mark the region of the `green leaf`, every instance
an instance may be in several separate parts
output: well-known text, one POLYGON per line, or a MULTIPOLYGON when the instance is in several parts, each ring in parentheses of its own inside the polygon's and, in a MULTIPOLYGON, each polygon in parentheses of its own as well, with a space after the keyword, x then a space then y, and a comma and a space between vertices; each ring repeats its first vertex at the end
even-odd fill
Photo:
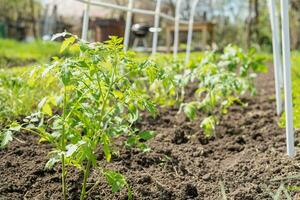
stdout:
POLYGON ((50 116, 52 116, 53 112, 52 114, 52 109, 50 105, 50 102, 48 101, 48 97, 45 97, 39 102, 38 107, 38 108, 41 112, 50 116))
POLYGON ((145 153, 150 151, 151 149, 149 146, 144 143, 140 143, 138 146, 138 147, 141 151, 145 153))
POLYGON ((71 77, 72 75, 68 67, 69 67, 69 63, 68 63, 64 65, 63 64, 61 71, 61 79, 64 85, 69 85, 71 81, 71 77))
POLYGON ((215 117, 214 116, 210 116, 203 119, 203 121, 201 123, 200 127, 204 130, 204 134, 208 137, 214 136, 213 135, 215 132, 215 126, 217 122, 215 117))
POLYGON ((12 138, 13 134, 12 131, 8 130, 6 131, 5 131, 1 133, 1 138, 0 136, 1 140, 1 145, 0 147, 3 148, 7 146, 9 142, 11 142, 13 140, 13 136, 12 138))
POLYGON ((44 105, 47 101, 47 97, 45 97, 39 102, 38 107, 38 109, 41 110, 44 105))
POLYGON ((189 103, 184 106, 184 112, 190 120, 194 120, 196 116, 197 109, 194 103, 192 102, 193 103, 189 103))
POLYGON ((138 117, 139 117, 139 113, 137 108, 134 104, 130 104, 128 107, 128 113, 129 111, 128 116, 129 119, 127 120, 131 123, 135 123, 133 122, 137 121, 138 117))
POLYGON ((51 158, 50 158, 47 162, 45 166, 45 169, 52 169, 55 164, 59 162, 60 162, 60 158, 56 156, 51 158))
POLYGON ((41 111, 43 111, 41 112, 48 115, 51 116, 53 115, 51 107, 47 102, 46 104, 43 105, 45 106, 43 106, 41 111))
POLYGON ((19 132, 21 128, 21 125, 17 122, 15 121, 10 125, 9 130, 19 132))
POLYGON ((66 153, 66 157, 70 157, 71 156, 77 151, 78 147, 78 145, 76 144, 70 144, 66 146, 67 152, 66 153))
POLYGON ((120 100, 124 98, 124 94, 120 91, 118 90, 114 90, 113 93, 116 97, 120 99, 120 100))
POLYGON ((108 183, 111 187, 112 188, 112 192, 117 192, 121 190, 122 189, 127 186, 127 182, 124 176, 121 174, 117 172, 110 170, 106 170, 104 173, 105 176, 108 183))
POLYGON ((60 53, 64 52, 65 50, 66 49, 76 41, 76 38, 74 36, 70 36, 70 37, 65 39, 62 44, 60 51, 60 53))
POLYGON ((144 104, 145 108, 152 114, 155 114, 156 112, 156 108, 154 104, 150 101, 146 100, 145 102, 144 100, 144 104))
POLYGON ((137 135, 132 135, 126 140, 125 144, 130 147, 131 147, 135 146, 138 142, 138 138, 137 135))
POLYGON ((110 140, 108 135, 104 133, 103 135, 102 133, 101 139, 103 146, 103 150, 107 161, 109 162, 111 160, 111 156, 110 145, 109 147, 110 140))
POLYGON ((154 136, 155 138, 155 132, 153 131, 144 131, 140 133, 139 136, 140 138, 147 141, 148 140, 153 138, 154 136))

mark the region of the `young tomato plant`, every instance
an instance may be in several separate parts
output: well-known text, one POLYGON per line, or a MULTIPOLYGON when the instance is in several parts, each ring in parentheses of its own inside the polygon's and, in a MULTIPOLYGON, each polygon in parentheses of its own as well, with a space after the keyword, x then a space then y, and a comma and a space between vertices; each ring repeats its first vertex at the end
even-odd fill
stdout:
POLYGON ((46 167, 51 167, 59 161, 62 165, 62 184, 63 198, 67 199, 67 189, 66 176, 68 172, 68 166, 74 166, 83 171, 84 175, 80 199, 82 200, 86 198, 88 191, 86 191, 88 178, 92 169, 99 169, 105 177, 107 181, 112 187, 113 192, 119 191, 122 187, 128 187, 126 180, 120 173, 107 169, 103 169, 98 165, 96 157, 96 149, 102 149, 107 161, 111 161, 113 149, 117 147, 116 140, 121 140, 125 138, 124 145, 137 147, 144 151, 150 150, 143 142, 152 138, 156 134, 152 131, 141 131, 135 128, 134 124, 139 118, 139 112, 144 110, 156 115, 156 107, 151 101, 146 91, 138 88, 140 78, 150 83, 164 78, 163 71, 150 61, 136 62, 134 58, 134 54, 130 52, 123 52, 122 39, 115 37, 104 43, 88 43, 80 40, 75 36, 67 33, 63 33, 56 36, 67 36, 61 47, 62 52, 68 49, 76 50, 77 54, 67 58, 55 58, 53 63, 45 68, 43 75, 50 73, 59 79, 61 84, 61 95, 45 97, 39 104, 40 112, 42 116, 48 116, 45 118, 47 123, 31 124, 24 129, 33 131, 37 133, 41 136, 41 141, 45 141, 51 143, 55 149, 51 152, 51 158, 46 165, 46 167))
POLYGON ((195 66, 189 76, 189 80, 198 82, 198 87, 195 93, 195 100, 190 102, 184 102, 180 107, 191 120, 195 119, 198 110, 200 110, 204 116, 200 126, 203 129, 206 136, 212 136, 215 132, 215 126, 219 121, 220 116, 227 113, 229 107, 236 103, 243 105, 239 97, 248 91, 252 94, 255 94, 255 89, 253 81, 257 73, 266 71, 266 67, 263 63, 263 59, 255 57, 255 52, 252 48, 248 53, 243 52, 243 50, 235 46, 228 45, 224 50, 224 54, 220 55, 213 52, 208 52, 201 62, 195 66))
POLYGON ((152 83, 146 87, 145 88, 151 92, 151 97, 155 103, 163 107, 167 107, 174 106, 178 107, 184 101, 185 95, 185 91, 191 82, 190 75, 192 71, 195 66, 192 61, 188 66, 184 64, 184 60, 174 60, 169 56, 164 56, 166 57, 160 55, 159 57, 154 57, 154 61, 158 66, 162 66, 165 76, 163 80, 157 80, 152 83))

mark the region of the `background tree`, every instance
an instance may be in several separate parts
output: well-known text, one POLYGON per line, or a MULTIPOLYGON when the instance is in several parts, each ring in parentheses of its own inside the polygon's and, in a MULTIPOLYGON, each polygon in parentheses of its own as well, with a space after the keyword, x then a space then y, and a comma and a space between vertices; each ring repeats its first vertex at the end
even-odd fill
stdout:
POLYGON ((24 39, 24 38, 27 34, 27 32, 31 32, 34 37, 38 37, 37 25, 38 27, 37 19, 38 19, 40 15, 41 7, 40 2, 37 0, 0 0, 0 21, 4 22, 7 26, 8 30, 8 36, 20 39, 24 39))

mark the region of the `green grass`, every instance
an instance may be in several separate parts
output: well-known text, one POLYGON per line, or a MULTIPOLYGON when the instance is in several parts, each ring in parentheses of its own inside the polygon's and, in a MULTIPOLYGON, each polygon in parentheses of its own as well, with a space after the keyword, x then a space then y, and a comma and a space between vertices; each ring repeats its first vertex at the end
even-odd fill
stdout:
POLYGON ((300 61, 300 52, 294 52, 292 55, 292 75, 293 99, 294 117, 294 125, 296 128, 300 128, 300 67, 299 69, 300 61))
POLYGON ((299 69, 300 61, 300 52, 294 52, 292 55, 292 78, 293 92, 293 96, 294 120, 294 124, 295 128, 300 128, 300 67, 299 69))
POLYGON ((58 55, 60 44, 56 42, 35 41, 26 43, 27 42, 19 42, 14 40, 6 39, 0 39, 0 67, 15 66, 21 66, 36 62, 40 63, 44 62, 49 61, 52 56, 58 55))
MULTIPOLYGON (((294 127, 296 128, 300 128, 300 66, 299 68, 300 62, 300 52, 293 52, 292 55, 292 71, 291 69, 292 75, 292 89, 293 103, 294 127)), ((279 123, 281 127, 284 127, 285 125, 285 113, 282 114, 282 115, 279 123)))

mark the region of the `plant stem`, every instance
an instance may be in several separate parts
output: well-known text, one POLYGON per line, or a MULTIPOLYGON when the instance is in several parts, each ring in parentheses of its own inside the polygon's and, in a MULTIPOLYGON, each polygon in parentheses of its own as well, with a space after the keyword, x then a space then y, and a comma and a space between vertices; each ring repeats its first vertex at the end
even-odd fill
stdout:
POLYGON ((100 184, 100 180, 99 180, 85 193, 88 194, 96 187, 100 184))
MULTIPOLYGON (((66 111, 66 86, 64 86, 64 90, 63 105, 63 120, 62 129, 61 146, 63 151, 65 151, 65 145, 66 147, 65 140, 65 129, 66 111)), ((62 179, 62 185, 63 199, 65 200, 67 199, 66 190, 67 192, 66 181, 66 175, 65 160, 65 156, 63 153, 61 158, 62 166, 62 175, 61 173, 62 179)))
POLYGON ((66 188, 67 190, 66 186, 65 175, 66 175, 65 162, 64 153, 62 156, 62 185, 63 199, 65 200, 67 199, 66 194, 66 188))
POLYGON ((88 176, 89 178, 91 164, 91 160, 89 158, 87 165, 85 169, 84 176, 83 184, 82 186, 80 200, 84 200, 86 195, 86 187, 88 176))

